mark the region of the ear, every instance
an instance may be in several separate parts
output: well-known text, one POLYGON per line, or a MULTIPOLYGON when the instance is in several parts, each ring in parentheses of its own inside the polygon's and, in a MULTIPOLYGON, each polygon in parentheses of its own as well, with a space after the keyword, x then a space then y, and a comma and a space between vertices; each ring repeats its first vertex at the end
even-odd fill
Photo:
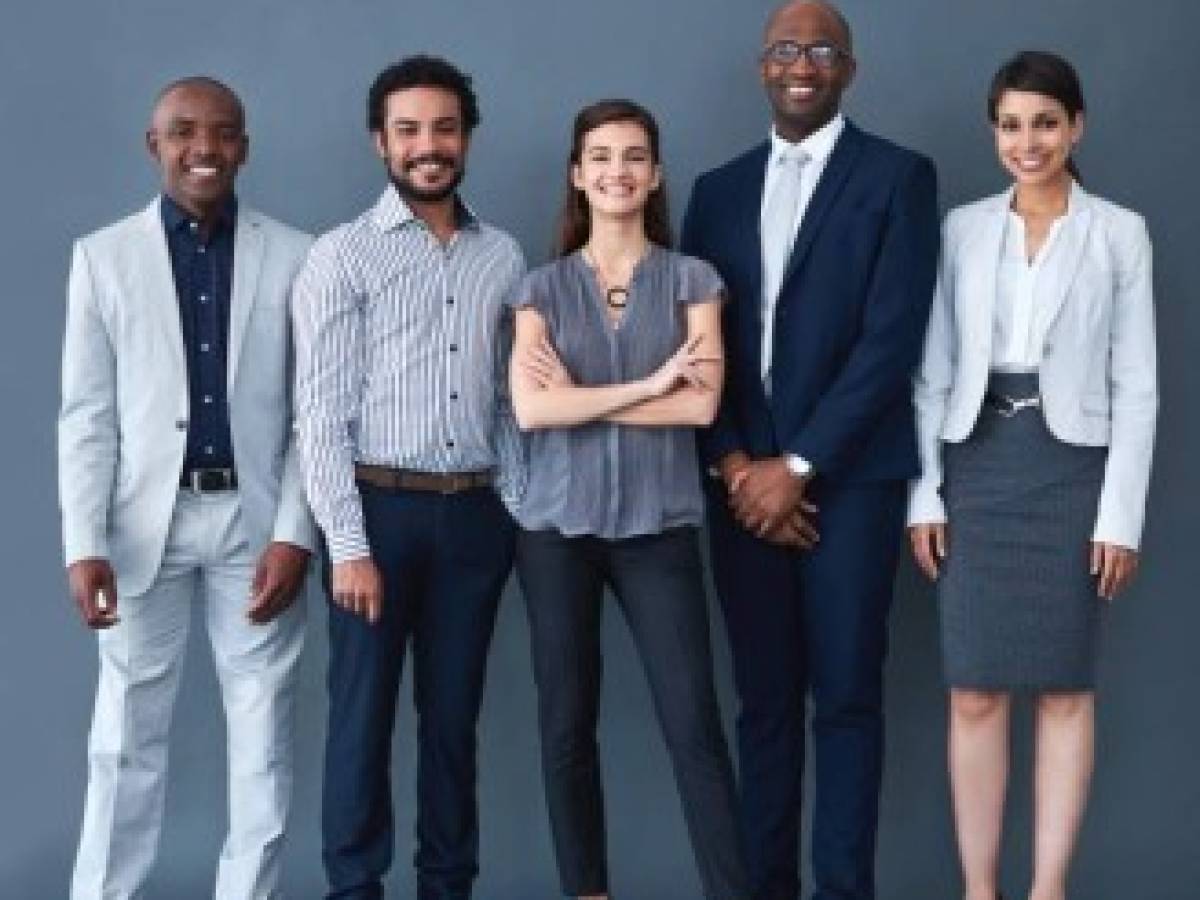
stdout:
POLYGON ((146 131, 145 136, 145 144, 148 152, 155 161, 161 162, 158 141, 158 136, 155 130, 152 128, 146 131))
POLYGON ((1085 114, 1081 111, 1075 115, 1071 122, 1070 129, 1072 145, 1077 145, 1081 140, 1084 132, 1085 120, 1085 114))
POLYGON ((248 158, 249 152, 249 137, 243 134, 241 141, 241 146, 238 161, 239 166, 244 165, 248 158))
POLYGON ((573 163, 570 168, 570 177, 571 185, 576 189, 582 191, 586 189, 586 184, 583 179, 582 174, 582 169, 581 165, 573 163))
POLYGON ((382 129, 372 132, 373 141, 376 151, 380 158, 386 162, 387 156, 387 146, 385 134, 382 129))
POLYGON ((845 59, 843 64, 845 72, 843 79, 843 89, 850 86, 856 74, 857 68, 857 63, 855 57, 851 56, 845 59))
POLYGON ((650 186, 650 191, 652 192, 659 189, 662 183, 663 175, 662 164, 655 164, 653 168, 653 174, 650 186))

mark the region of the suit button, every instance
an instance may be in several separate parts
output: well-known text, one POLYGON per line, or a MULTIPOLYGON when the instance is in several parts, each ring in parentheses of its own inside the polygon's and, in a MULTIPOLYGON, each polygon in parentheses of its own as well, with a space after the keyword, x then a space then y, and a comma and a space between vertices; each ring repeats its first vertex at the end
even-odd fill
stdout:
POLYGON ((175 423, 176 429, 180 431, 184 431, 188 428, 188 423, 186 419, 178 419, 175 423))

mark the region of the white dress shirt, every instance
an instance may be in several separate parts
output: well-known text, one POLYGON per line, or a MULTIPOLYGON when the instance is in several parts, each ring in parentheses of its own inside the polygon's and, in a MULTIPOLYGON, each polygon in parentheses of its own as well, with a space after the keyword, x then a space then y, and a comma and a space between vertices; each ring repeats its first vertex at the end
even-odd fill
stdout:
MULTIPOLYGON (((788 142, 773 129, 771 133, 771 152, 767 167, 760 212, 760 234, 784 233, 788 235, 788 247, 793 246, 805 212, 837 140, 845 126, 845 119, 839 112, 832 120, 799 143, 788 142), (765 220, 771 210, 770 198, 779 185, 781 178, 792 177, 788 167, 797 164, 787 158, 800 152, 808 159, 800 170, 801 187, 790 230, 773 229, 765 220)), ((775 310, 786 267, 787 254, 770 252, 773 248, 763 246, 763 270, 761 373, 765 383, 769 374, 772 358, 775 310), (772 259, 783 259, 785 264, 778 267, 771 265, 772 259)))
POLYGON ((1005 225, 997 283, 992 346, 991 369, 1006 372, 1027 372, 1036 371, 1042 359, 1045 336, 1050 323, 1046 314, 1049 304, 1045 296, 1048 286, 1058 284, 1058 270, 1063 264, 1062 254, 1056 251, 1057 238, 1065 217, 1056 219, 1033 261, 1027 261, 1025 221, 1010 209, 1005 225))

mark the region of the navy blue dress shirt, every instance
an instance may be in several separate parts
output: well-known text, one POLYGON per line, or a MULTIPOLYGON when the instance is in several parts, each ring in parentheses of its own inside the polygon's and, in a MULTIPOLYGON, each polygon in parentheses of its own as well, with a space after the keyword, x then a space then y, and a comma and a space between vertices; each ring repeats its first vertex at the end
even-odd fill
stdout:
POLYGON ((211 232, 205 236, 195 218, 164 194, 161 207, 179 306, 188 377, 190 408, 184 464, 184 472, 198 468, 233 467, 234 463, 227 397, 227 360, 237 204, 232 196, 221 212, 211 232))

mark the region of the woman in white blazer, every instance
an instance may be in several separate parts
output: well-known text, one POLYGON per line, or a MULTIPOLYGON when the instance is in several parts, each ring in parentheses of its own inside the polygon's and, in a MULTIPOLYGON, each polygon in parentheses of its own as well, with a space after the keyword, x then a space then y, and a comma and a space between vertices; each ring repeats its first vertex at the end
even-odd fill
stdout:
POLYGON ((996 74, 987 103, 1000 159, 1015 183, 1003 193, 954 209, 945 221, 940 279, 915 390, 923 472, 911 487, 908 525, 918 567, 937 583, 945 674, 950 694, 949 760, 956 829, 968 900, 994 900, 1008 762, 1008 730, 1013 692, 1030 692, 1036 700, 1035 801, 1035 861, 1030 900, 1061 900, 1092 769, 1096 643, 1105 604, 1128 583, 1136 568, 1158 405, 1149 236, 1141 218, 1082 189, 1070 154, 1083 133, 1084 103, 1076 74, 1066 61, 1050 53, 1021 52, 996 74))

